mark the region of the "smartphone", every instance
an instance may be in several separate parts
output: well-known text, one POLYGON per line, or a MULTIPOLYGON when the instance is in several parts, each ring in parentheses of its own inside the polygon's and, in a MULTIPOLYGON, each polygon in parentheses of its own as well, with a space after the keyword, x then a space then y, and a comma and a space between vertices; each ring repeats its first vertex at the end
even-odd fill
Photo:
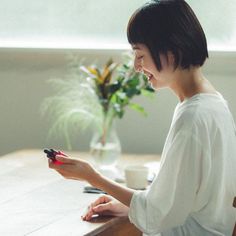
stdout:
POLYGON ((46 153, 48 158, 52 160, 54 164, 63 164, 63 163, 57 160, 56 159, 56 155, 60 155, 65 156, 67 155, 63 153, 64 152, 53 150, 55 149, 44 149, 44 153, 46 153))

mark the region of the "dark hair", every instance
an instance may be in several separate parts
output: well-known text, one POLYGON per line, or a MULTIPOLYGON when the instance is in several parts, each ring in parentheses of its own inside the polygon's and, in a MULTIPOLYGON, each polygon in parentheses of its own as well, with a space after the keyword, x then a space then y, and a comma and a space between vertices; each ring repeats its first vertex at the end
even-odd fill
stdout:
POLYGON ((152 0, 147 3, 135 11, 129 21, 127 29, 127 37, 130 44, 135 44, 140 43, 146 45, 149 50, 157 68, 159 71, 162 69, 160 59, 160 54, 167 56, 167 52, 171 52, 174 56, 175 62, 175 68, 180 67, 187 70, 191 66, 202 66, 208 56, 207 43, 204 32, 196 16, 190 6, 183 0, 152 0))

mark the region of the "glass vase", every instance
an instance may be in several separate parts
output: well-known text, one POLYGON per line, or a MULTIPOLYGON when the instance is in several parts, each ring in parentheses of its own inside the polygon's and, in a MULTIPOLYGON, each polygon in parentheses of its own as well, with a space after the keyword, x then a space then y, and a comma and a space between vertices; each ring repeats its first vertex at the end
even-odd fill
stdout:
POLYGON ((105 115, 104 120, 102 128, 94 130, 92 138, 90 144, 90 154, 92 157, 96 166, 100 169, 108 169, 114 167, 121 154, 121 146, 119 138, 117 134, 115 118, 114 120, 113 116, 105 115))

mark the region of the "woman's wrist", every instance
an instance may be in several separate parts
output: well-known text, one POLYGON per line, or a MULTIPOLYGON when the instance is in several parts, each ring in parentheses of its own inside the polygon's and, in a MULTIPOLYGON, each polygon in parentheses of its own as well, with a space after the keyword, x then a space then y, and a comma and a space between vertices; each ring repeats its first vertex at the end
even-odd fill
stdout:
POLYGON ((134 190, 128 188, 117 183, 109 178, 108 178, 104 176, 100 173, 95 170, 94 173, 89 176, 88 182, 93 186, 102 190, 112 196, 116 199, 121 202, 125 205, 129 207, 132 196, 134 192, 134 190))
POLYGON ((98 187, 99 183, 102 178, 101 174, 94 169, 94 172, 90 175, 89 176, 87 180, 87 181, 91 186, 98 187))

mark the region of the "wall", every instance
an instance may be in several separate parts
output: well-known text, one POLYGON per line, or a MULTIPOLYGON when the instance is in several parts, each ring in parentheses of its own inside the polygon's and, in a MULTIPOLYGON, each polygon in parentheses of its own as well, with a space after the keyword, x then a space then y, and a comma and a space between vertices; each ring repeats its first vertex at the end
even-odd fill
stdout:
MULTIPOLYGON (((47 139, 47 133, 50 126, 47 119, 40 116, 39 108, 44 98, 51 94, 52 90, 45 81, 52 77, 63 77, 66 72, 66 56, 71 52, 79 54, 81 58, 85 58, 88 63, 97 59, 101 64, 111 57, 119 62, 122 51, 118 50, 74 50, 70 51, 66 50, 28 49, 0 49, 0 155, 19 149, 53 147, 62 149, 66 149, 64 140, 56 138, 52 139, 47 139)), ((134 111, 128 110, 124 118, 117 122, 118 131, 122 144, 123 152, 132 153, 161 153, 165 138, 167 134, 174 108, 178 100, 169 90, 163 90, 158 92, 153 100, 145 98, 136 98, 146 109, 149 114, 147 118, 143 117, 134 111)), ((236 119, 236 94, 234 91, 236 87, 236 52, 210 52, 210 58, 204 68, 204 74, 216 87, 225 97, 228 101, 234 117, 236 119)), ((78 136, 73 138, 73 150, 88 151, 90 137, 91 133, 78 133, 78 136)))

